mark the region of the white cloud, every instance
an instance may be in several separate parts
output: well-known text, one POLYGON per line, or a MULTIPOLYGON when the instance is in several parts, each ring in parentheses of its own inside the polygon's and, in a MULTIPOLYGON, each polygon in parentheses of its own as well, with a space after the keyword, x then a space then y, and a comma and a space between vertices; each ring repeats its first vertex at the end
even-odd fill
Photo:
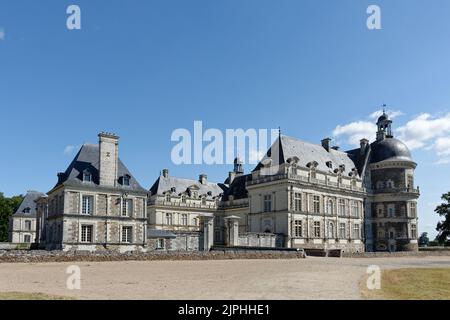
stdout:
POLYGON ((67 146, 66 146, 63 153, 68 156, 73 155, 74 151, 78 148, 77 146, 69 145, 67 146))
MULTIPOLYGON (((420 149, 434 152, 439 159, 434 164, 450 164, 450 113, 439 116, 433 116, 427 113, 422 113, 395 130, 396 136, 406 144, 411 150, 420 149)), ((342 125, 338 125, 333 131, 333 137, 338 138, 342 138, 347 144, 358 147, 360 138, 366 138, 370 140, 374 137, 377 130, 374 121, 369 121, 361 120, 342 125)), ((394 111, 388 110, 387 113, 391 119, 404 114, 400 111, 394 111)), ((382 111, 376 111, 369 115, 369 118, 374 120, 382 114, 382 111)))
MULTIPOLYGON (((390 119, 393 119, 404 114, 402 111, 397 110, 386 110, 386 114, 388 115, 390 119)), ((379 117, 383 114, 383 111, 379 110, 377 111, 376 111, 371 114, 370 114, 369 118, 373 119, 377 119, 379 117)))
POLYGON ((348 145, 359 146, 359 141, 364 138, 368 139, 370 140, 376 133, 377 127, 374 123, 366 121, 358 121, 354 122, 344 125, 338 125, 333 131, 333 137, 338 138, 343 137, 348 145))
POLYGON ((0 40, 4 40, 5 38, 5 30, 2 28, 0 28, 0 40))
POLYGON ((423 113, 408 122, 397 130, 399 139, 403 140, 407 144, 410 149, 419 149, 432 150, 440 157, 436 164, 449 164, 450 150, 450 113, 444 115, 439 117, 433 117, 429 114, 423 113))

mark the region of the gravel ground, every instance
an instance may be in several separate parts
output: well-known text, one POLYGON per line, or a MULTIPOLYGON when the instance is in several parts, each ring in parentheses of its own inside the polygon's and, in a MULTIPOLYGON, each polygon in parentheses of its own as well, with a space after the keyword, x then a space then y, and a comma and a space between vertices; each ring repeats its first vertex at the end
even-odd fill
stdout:
POLYGON ((267 260, 218 260, 196 261, 136 261, 61 263, 0 263, 0 292, 20 292, 41 293, 85 299, 361 299, 359 283, 364 276, 368 265, 377 265, 384 268, 427 267, 450 267, 450 257, 426 257, 372 258, 363 259, 353 258, 330 258, 308 257, 307 259, 267 260), (81 268, 81 290, 68 290, 66 286, 67 277, 66 268, 74 263, 81 268))

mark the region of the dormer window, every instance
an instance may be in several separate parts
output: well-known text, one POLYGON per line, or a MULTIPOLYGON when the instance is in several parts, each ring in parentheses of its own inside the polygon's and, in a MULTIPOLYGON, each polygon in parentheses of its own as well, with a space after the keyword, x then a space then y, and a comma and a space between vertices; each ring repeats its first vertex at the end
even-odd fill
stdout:
POLYGON ((86 171, 83 171, 83 182, 92 182, 92 175, 88 170, 84 170, 86 171))
POLYGON ((124 175, 122 178, 122 185, 125 186, 130 186, 130 181, 131 177, 128 175, 124 175))
POLYGON ((331 169, 333 168, 333 166, 332 161, 327 161, 326 164, 327 167, 331 169))
POLYGON ((23 213, 28 214, 31 212, 31 208, 28 207, 24 209, 23 212, 23 213))

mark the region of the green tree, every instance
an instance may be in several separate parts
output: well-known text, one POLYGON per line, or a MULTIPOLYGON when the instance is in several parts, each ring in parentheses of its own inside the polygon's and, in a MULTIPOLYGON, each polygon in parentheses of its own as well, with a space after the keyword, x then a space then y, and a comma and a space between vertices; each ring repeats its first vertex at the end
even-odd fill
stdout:
POLYGON ((418 240, 419 246, 428 246, 430 241, 429 242, 428 234, 427 232, 423 232, 420 236, 418 240))
POLYGON ((4 197, 4 193, 0 193, 0 242, 4 242, 8 240, 8 234, 9 220, 12 214, 17 210, 21 203, 23 199, 23 195, 17 196, 9 197, 4 197))
POLYGON ((436 229, 438 231, 438 235, 436 238, 441 244, 446 243, 450 238, 450 192, 447 193, 442 195, 441 199, 444 201, 442 204, 436 207, 435 212, 439 214, 439 216, 444 218, 444 220, 439 222, 438 223, 436 229))

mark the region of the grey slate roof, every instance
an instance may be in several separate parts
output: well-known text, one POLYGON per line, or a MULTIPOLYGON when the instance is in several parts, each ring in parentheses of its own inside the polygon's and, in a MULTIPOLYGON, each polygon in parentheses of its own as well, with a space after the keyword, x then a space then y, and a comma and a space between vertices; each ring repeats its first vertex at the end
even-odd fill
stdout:
POLYGON ((19 207, 15 213, 14 212, 14 216, 35 217, 36 217, 36 205, 35 200, 36 200, 41 197, 47 197, 47 195, 43 193, 36 191, 28 191, 19 207), (28 207, 31 211, 28 213, 25 212, 28 207))
MULTIPOLYGON (((345 166, 344 174, 349 175, 356 166, 355 164, 346 152, 344 152, 332 149, 329 152, 320 145, 305 142, 292 137, 281 135, 273 144, 279 144, 280 148, 279 156, 280 160, 279 164, 285 163, 289 158, 296 157, 299 159, 298 165, 305 168, 307 164, 314 161, 318 163, 317 170, 331 173, 341 165, 345 166), (326 163, 332 161, 332 168, 329 168, 326 163)), ((264 157, 254 170, 259 170, 262 166, 262 162, 270 157, 273 146, 272 146, 264 157)))
MULTIPOLYGON (((55 187, 60 185, 83 186, 89 185, 95 186, 99 186, 99 146, 91 144, 84 144, 79 151, 72 162, 64 173, 60 175, 58 183, 55 187), (88 169, 92 176, 92 182, 83 182, 83 171, 88 169)), ((138 182, 119 158, 118 165, 118 179, 126 175, 130 176, 130 186, 123 186, 118 183, 117 186, 123 189, 137 191, 146 191, 138 182)))
POLYGON ((395 160, 412 161, 411 154, 409 150, 405 144, 399 140, 394 138, 388 137, 380 141, 376 141, 371 144, 371 163, 379 162, 386 160, 395 160))
POLYGON ((174 194, 180 194, 186 191, 190 186, 196 186, 200 189, 198 191, 199 195, 207 195, 209 191, 211 194, 208 198, 216 197, 225 192, 226 186, 222 184, 207 182, 206 184, 202 184, 196 180, 180 178, 171 176, 165 177, 161 174, 156 181, 150 189, 152 195, 158 194, 159 195, 163 195, 166 191, 171 191, 173 187, 175 191, 174 194))
MULTIPOLYGON (((222 199, 223 201, 227 201, 229 200, 229 196, 232 195, 235 200, 239 199, 248 198, 248 192, 246 188, 246 182, 252 180, 252 176, 251 174, 247 174, 245 175, 239 175, 235 177, 228 189, 224 194, 224 195, 222 199)), ((225 181, 228 181, 228 177, 227 180, 225 181)))

